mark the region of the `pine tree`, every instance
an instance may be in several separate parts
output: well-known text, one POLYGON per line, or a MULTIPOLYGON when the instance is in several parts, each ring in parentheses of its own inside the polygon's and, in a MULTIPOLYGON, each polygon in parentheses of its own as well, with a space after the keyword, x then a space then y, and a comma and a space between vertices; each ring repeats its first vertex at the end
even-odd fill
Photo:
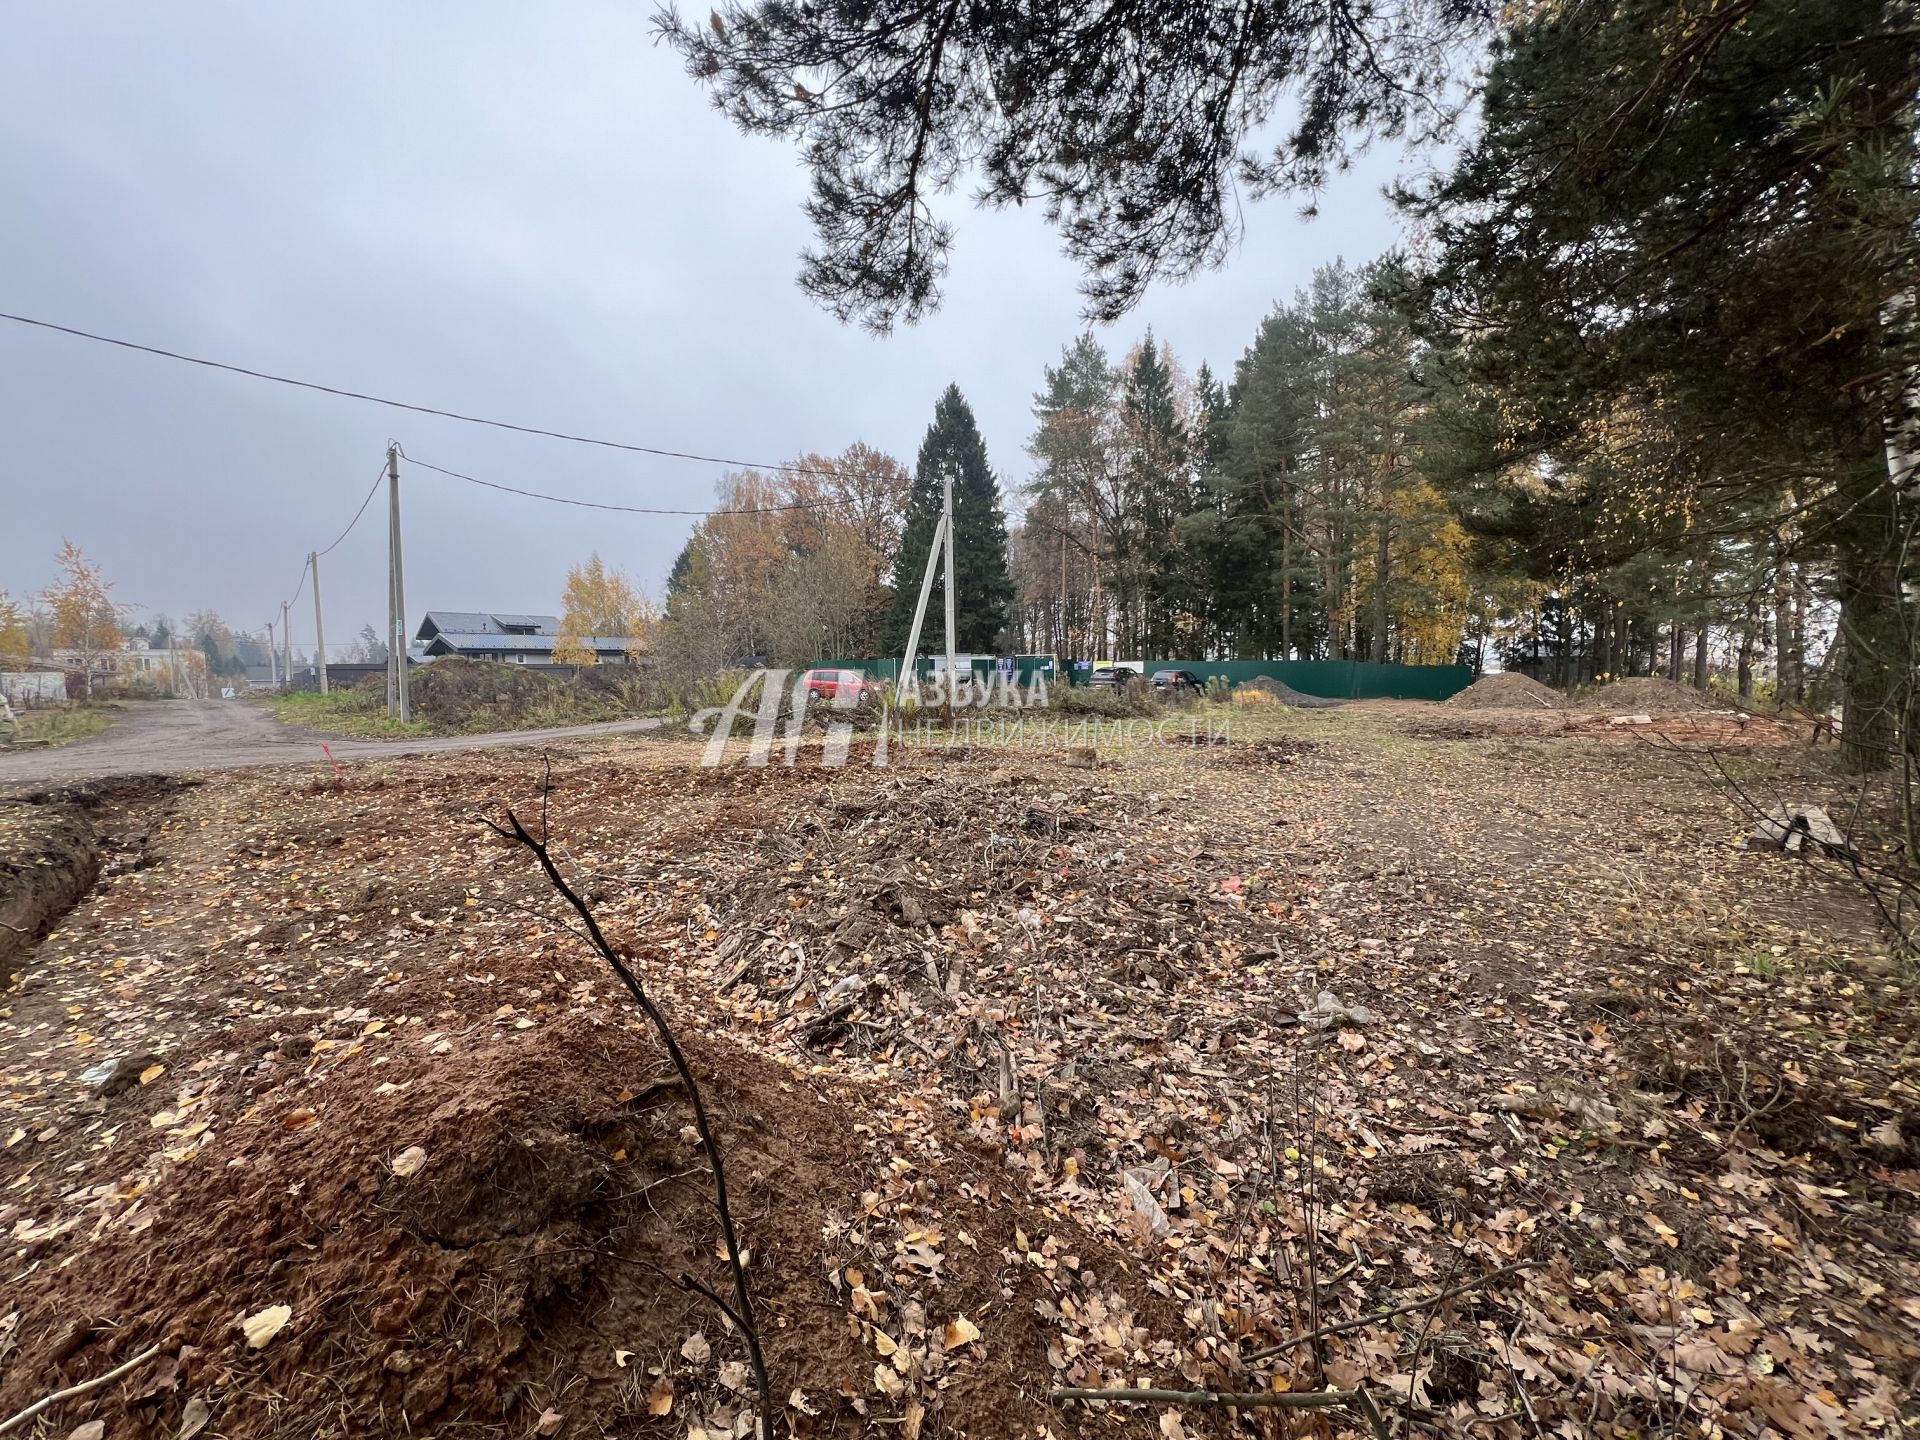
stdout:
MULTIPOLYGON (((1000 492, 971 408, 955 385, 950 385, 937 403, 935 417, 920 447, 902 536, 893 573, 894 602, 888 628, 889 648, 902 650, 909 633, 941 507, 944 481, 951 474, 954 492, 956 611, 955 650, 966 653, 992 652, 1007 621, 1015 591, 1008 563, 1007 533, 1000 492)), ((922 636, 938 634, 940 576, 937 572, 929 610, 935 617, 922 636)))

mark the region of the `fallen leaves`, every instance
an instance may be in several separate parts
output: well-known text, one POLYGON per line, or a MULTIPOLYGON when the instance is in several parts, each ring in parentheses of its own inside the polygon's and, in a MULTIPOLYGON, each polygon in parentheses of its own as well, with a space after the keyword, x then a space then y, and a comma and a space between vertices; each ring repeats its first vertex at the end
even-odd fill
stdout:
POLYGON ((982 1334, 975 1323, 962 1314, 949 1321, 943 1331, 943 1346, 948 1351, 953 1351, 980 1340, 982 1334))
POLYGON ((249 1349, 260 1349, 267 1345, 290 1321, 293 1313, 290 1306, 282 1304, 268 1306, 242 1319, 239 1323, 249 1349))
POLYGON ((419 1172, 427 1162, 427 1153, 422 1147, 415 1145, 408 1147, 395 1156, 390 1162, 389 1168, 394 1175, 401 1178, 407 1178, 419 1172))

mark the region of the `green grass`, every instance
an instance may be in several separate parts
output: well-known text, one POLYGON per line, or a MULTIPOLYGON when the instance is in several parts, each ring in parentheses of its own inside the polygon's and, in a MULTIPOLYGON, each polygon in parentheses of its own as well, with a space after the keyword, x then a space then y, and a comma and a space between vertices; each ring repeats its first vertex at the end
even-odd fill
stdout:
POLYGON ((281 721, 350 736, 369 738, 389 738, 439 733, 436 727, 422 717, 404 725, 386 716, 384 693, 344 688, 324 696, 314 693, 275 694, 264 697, 265 704, 281 721))
POLYGON ((115 720, 118 706, 103 703, 71 706, 65 708, 15 711, 20 721, 10 734, 0 722, 0 742, 58 746, 90 738, 106 731, 115 720))

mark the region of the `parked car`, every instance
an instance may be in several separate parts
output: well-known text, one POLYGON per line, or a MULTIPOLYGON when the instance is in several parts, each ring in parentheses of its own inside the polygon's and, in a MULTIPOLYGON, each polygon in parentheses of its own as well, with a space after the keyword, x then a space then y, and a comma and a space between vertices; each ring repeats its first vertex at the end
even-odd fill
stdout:
POLYGON ((1204 693, 1205 685, 1193 671, 1169 668, 1156 671, 1151 677, 1151 684, 1156 691, 1166 693, 1179 693, 1185 691, 1204 693))
POLYGON ((1089 681, 1090 687, 1099 688, 1122 689, 1129 681, 1139 678, 1139 671, 1127 666, 1114 665, 1095 669, 1089 681))
POLYGON ((811 669, 803 673, 802 679, 809 699, 833 700, 842 696, 857 700, 868 690, 875 687, 861 671, 847 669, 811 669))

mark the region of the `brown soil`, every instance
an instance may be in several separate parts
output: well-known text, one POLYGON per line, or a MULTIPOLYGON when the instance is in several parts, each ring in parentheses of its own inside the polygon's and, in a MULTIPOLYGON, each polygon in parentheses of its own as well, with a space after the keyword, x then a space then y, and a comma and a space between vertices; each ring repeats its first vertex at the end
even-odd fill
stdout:
MULTIPOLYGON (((754 1406, 744 1348, 714 1307, 676 1282, 685 1274, 725 1291, 726 1267, 689 1107, 657 1043, 590 958, 520 914, 481 952, 460 932, 467 886, 393 866, 375 806, 449 828, 471 813, 467 779, 450 773, 424 784, 360 772, 296 785, 288 814, 258 820, 268 791, 250 791, 237 809, 146 803, 136 819, 156 837, 157 861, 116 871, 74 915, 54 967, 6 997, 12 1036, 64 1035, 85 1057, 54 1071, 15 1045, 4 1066, 29 1093, 7 1095, 9 1139, 0 1222, 12 1232, 8 1295, 0 1313, 0 1416, 159 1344, 163 1354, 125 1381, 60 1405, 57 1434, 96 1418, 119 1437, 176 1435, 193 1404, 210 1406, 217 1435, 532 1434, 551 1411, 562 1435, 736 1433, 754 1406), (221 912, 235 876, 272 875, 286 910, 221 912), (291 1307, 290 1322, 259 1350, 248 1347, 240 1320, 274 1304, 291 1307), (80 1064, 133 1056, 123 1088, 90 1083, 80 1064), (322 892, 285 883, 344 863, 356 878, 322 892), (317 938, 342 923, 373 941, 366 949, 317 938), (85 994, 88 1031, 72 1025, 72 1000, 85 994), (394 1162, 415 1146, 426 1159, 412 1174, 394 1162)), ((1119 1248, 1035 1203, 997 1155, 933 1110, 921 1117, 929 1151, 905 1164, 863 1110, 829 1095, 798 1045, 784 1064, 705 1029, 700 1002, 681 996, 683 1039, 720 1132, 784 1432, 978 1434, 1153 1434, 1150 1411, 1107 1420, 1050 1406, 1034 1393, 1068 1312, 1106 1315, 1125 1345, 1179 1327, 1178 1306, 1142 1283, 1119 1248)), ((658 774, 675 789, 704 790, 702 843, 766 818, 729 800, 738 790, 787 792, 797 816, 828 776, 814 772, 658 774)), ((496 864, 522 889, 520 857, 495 854, 496 864)))
POLYGON ((127 802, 164 790, 165 782, 136 779, 0 797, 0 973, 19 959, 81 899, 100 874, 104 850, 138 849, 145 837, 117 823, 127 802), (98 822, 103 812, 110 821, 104 833, 98 822))
POLYGON ((1661 677, 1637 677, 1613 681, 1584 692, 1576 700, 1580 708, 1622 713, 1670 714, 1732 707, 1722 704, 1716 697, 1661 677))
POLYGON ((1461 709, 1505 708, 1554 709, 1563 706, 1566 698, 1558 692, 1524 675, 1508 672, 1481 676, 1463 690, 1451 697, 1446 703, 1461 709))
POLYGON ((1272 677, 1260 676, 1242 683, 1236 690, 1250 690, 1267 694, 1283 705, 1293 708, 1308 709, 1336 708, 1342 703, 1338 700, 1305 694, 1272 677))
MULTIPOLYGON (((12 1299, 22 1308, 0 1409, 11 1410, 39 1387, 98 1372, 158 1341, 172 1357, 153 1374, 62 1408, 61 1427, 103 1418, 114 1435, 172 1435, 190 1398, 215 1397, 217 1429, 226 1435, 529 1431, 549 1409, 574 1419, 565 1434, 644 1428, 649 1395, 665 1380, 677 1411, 725 1434, 752 1406, 744 1350, 709 1303, 674 1283, 684 1273, 725 1289, 719 1238, 687 1106, 658 1045, 621 1024, 572 1015, 528 1030, 485 1031, 438 1056, 432 1043, 355 1047, 359 1022, 317 1024, 348 1052, 325 1077, 314 1076, 313 1035, 285 1033, 244 1045, 219 1162, 186 1166, 84 1249, 47 1239, 12 1299), (248 1348, 238 1321, 273 1303, 292 1307, 289 1325, 257 1352, 248 1348), (403 1177, 392 1163, 410 1145, 425 1150, 423 1167, 403 1177)), ((873 1326, 848 1323, 849 1274, 863 1275, 876 1321, 913 1354, 912 1376, 935 1382, 958 1415, 1000 1415, 1010 1431, 1062 1419, 1020 1391, 1019 1378, 1043 1362, 1048 1333, 1032 1316, 1037 1280, 1014 1268, 1003 1285, 997 1256, 1019 1224, 1068 1241, 1091 1282, 1100 1246, 998 1195, 986 1160, 961 1153, 955 1175, 900 1175, 875 1162, 855 1120, 767 1061, 716 1039, 693 1046, 694 1064, 718 1113, 770 1365, 789 1421, 801 1433, 858 1433, 872 1406, 873 1326), (973 1252, 947 1242, 946 1315, 900 1310, 868 1218, 878 1210, 919 1206, 973 1236, 973 1252), (983 1338, 949 1353, 941 1329, 956 1314, 974 1315, 983 1338)), ((138 1090, 106 1111, 110 1124, 140 1123, 138 1090)))
MULTIPOLYGON (((0 1415, 163 1341, 163 1360, 47 1416, 48 1436, 100 1418, 112 1440, 176 1434, 191 1404, 212 1409, 211 1435, 486 1434, 575 1436, 733 1434, 748 1406, 740 1342, 677 1277, 724 1281, 684 1097, 606 974, 563 928, 530 863, 475 822, 505 800, 552 821, 556 854, 674 1016, 716 1113, 785 1421, 802 1435, 1162 1435, 1160 1413, 1047 1406, 1053 1385, 1420 1387, 1450 1434, 1523 1413, 1579 1434, 1815 1434, 1831 1413, 1887 1429, 1920 1353, 1910 1334, 1920 1173, 1913 997, 1846 873, 1740 848, 1744 818, 1672 748, 1621 743, 1603 716, 1380 705, 1232 717, 1265 762, 1228 773, 1209 746, 1130 747, 1091 773, 1054 751, 976 747, 959 766, 901 747, 902 768, 698 768, 699 743, 655 741, 469 756, 219 777, 134 816, 153 836, 139 864, 115 868, 41 946, 0 1009, 0 1225, 10 1237, 0 1324, 0 1415), (1594 724, 1593 738, 1412 742, 1398 727, 1419 713, 1450 723, 1594 724), (1304 1277, 1318 1253, 1320 1317, 1365 1322, 1261 1365, 1245 1355, 1312 1327, 1304 1277), (1457 1299, 1381 1323, 1363 1318, 1434 1294, 1454 1276, 1487 1282, 1457 1299), (1300 1019, 1323 990, 1372 1018, 1322 1029, 1300 1019), (257 1351, 234 1326, 277 1303, 292 1321, 257 1351), (133 1072, 122 1091, 86 1079, 109 1059, 133 1072), (1122 1181, 1143 1174, 1162 1233, 1122 1181)), ((1750 788, 1848 807, 1857 782, 1784 745, 1730 759, 1750 788)), ((1357 1433, 1353 1416, 1319 1415, 1267 1434, 1357 1433)), ((1185 1411, 1186 1433, 1226 1433, 1231 1416, 1185 1411)))

